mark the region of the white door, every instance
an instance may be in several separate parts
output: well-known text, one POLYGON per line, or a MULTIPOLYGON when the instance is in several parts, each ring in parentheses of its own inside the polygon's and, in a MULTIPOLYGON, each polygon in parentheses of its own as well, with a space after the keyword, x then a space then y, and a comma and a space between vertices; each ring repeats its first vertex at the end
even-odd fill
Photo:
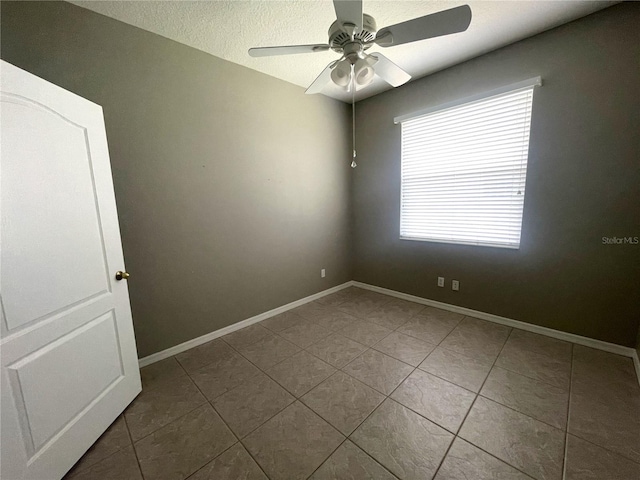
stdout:
POLYGON ((0 67, 0 175, 1 229, 0 233, 1 357, 1 453, 0 476, 4 479, 60 479, 95 441, 141 390, 139 371, 126 281, 116 281, 116 271, 125 271, 102 111, 101 107, 2 61, 0 67))

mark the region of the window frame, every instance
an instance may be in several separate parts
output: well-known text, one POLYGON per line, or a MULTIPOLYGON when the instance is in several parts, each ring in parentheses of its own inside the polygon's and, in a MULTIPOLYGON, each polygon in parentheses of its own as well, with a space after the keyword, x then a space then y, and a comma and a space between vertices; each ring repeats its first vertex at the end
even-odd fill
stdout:
MULTIPOLYGON (((538 76, 523 81, 508 85, 489 91, 436 106, 423 109, 404 115, 399 116, 394 118, 394 124, 400 124, 404 122, 442 113, 455 108, 468 106, 488 100, 494 97, 499 97, 514 94, 518 92, 531 90, 531 102, 529 106, 529 119, 527 137, 527 148, 526 157, 524 161, 525 171, 528 167, 529 159, 531 124, 533 105, 534 87, 542 85, 542 79, 538 76)), ((400 240, 458 245, 467 245, 485 247, 494 247, 519 250, 521 243, 522 226, 524 222, 524 196, 522 202, 522 208, 519 220, 519 232, 517 243, 483 241, 475 240, 430 238, 413 236, 402 236, 404 193, 405 183, 403 173, 404 165, 404 133, 401 132, 401 160, 400 188, 401 194, 398 230, 400 240)), ((526 174, 522 184, 526 184, 526 174)))

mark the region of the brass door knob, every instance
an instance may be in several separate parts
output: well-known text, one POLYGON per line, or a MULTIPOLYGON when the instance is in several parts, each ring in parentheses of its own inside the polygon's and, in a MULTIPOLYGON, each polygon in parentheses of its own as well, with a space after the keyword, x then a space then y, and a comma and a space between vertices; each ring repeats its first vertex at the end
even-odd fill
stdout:
POLYGON ((115 275, 116 280, 121 281, 119 280, 127 279, 131 276, 130 275, 129 273, 125 271, 126 272, 121 271, 117 271, 115 275))

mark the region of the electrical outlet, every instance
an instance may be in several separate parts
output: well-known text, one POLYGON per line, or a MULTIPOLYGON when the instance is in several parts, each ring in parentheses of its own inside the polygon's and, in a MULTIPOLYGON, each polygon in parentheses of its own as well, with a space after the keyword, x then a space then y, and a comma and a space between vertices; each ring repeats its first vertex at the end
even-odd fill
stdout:
POLYGON ((459 291, 459 281, 455 280, 452 280, 452 290, 457 291, 459 291))
POLYGON ((326 274, 326 273, 325 269, 321 269, 321 278, 325 278, 326 274))
POLYGON ((445 285, 445 281, 444 277, 437 277, 437 286, 440 287, 444 287, 445 285))

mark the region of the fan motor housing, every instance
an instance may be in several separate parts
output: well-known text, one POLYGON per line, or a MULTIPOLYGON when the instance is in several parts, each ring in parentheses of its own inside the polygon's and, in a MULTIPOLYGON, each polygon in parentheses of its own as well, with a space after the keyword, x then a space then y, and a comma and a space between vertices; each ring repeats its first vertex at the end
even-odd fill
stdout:
MULTIPOLYGON (((329 43, 332 50, 341 53, 345 44, 352 42, 349 33, 345 30, 340 22, 335 21, 329 29, 329 43)), ((354 40, 362 44, 364 49, 368 48, 367 43, 371 42, 375 39, 377 28, 374 18, 367 14, 363 14, 363 28, 354 34, 354 40)))

